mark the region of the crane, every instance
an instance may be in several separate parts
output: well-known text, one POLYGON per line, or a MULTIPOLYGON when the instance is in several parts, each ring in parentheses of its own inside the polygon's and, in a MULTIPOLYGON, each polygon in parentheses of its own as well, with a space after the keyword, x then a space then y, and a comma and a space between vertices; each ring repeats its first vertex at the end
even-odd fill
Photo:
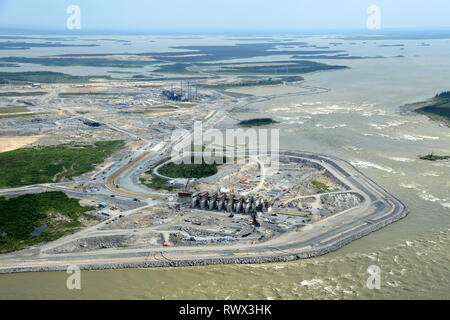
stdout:
MULTIPOLYGON (((232 185, 231 182, 231 177, 232 175, 230 173, 229 180, 230 189, 229 192, 229 210, 230 214, 229 217, 233 217, 233 204, 234 188, 236 183, 236 179, 235 181, 232 185)), ((236 178, 239 172, 240 172, 241 168, 239 168, 234 175, 236 178)))

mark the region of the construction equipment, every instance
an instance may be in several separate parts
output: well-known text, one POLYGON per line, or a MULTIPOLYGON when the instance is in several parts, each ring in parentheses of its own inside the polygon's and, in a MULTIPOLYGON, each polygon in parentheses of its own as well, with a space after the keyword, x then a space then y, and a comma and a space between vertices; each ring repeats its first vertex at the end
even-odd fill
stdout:
POLYGON ((184 188, 184 189, 186 192, 191 178, 188 178, 184 188))
MULTIPOLYGON (((233 207, 234 199, 234 188, 236 183, 235 181, 232 185, 231 182, 231 174, 229 177, 230 190, 228 200, 229 202, 227 208, 228 212, 229 212, 232 214, 234 208, 237 208, 235 207, 237 206, 233 207)), ((234 175, 236 178, 239 173, 241 169, 242 168, 239 168, 234 175)), ((238 200, 241 201, 241 199, 238 200)))
MULTIPOLYGON (((233 184, 230 189, 228 196, 228 198, 227 211, 231 213, 229 214, 232 214, 233 206, 233 199, 234 195, 233 194, 234 184, 233 184)), ((231 181, 231 176, 229 178, 231 181)))

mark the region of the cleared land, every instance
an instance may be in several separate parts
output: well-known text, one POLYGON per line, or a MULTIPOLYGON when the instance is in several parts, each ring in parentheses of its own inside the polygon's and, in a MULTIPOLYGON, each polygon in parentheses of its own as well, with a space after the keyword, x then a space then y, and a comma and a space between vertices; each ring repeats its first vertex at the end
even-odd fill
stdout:
POLYGON ((18 149, 34 143, 44 136, 45 135, 39 135, 37 136, 18 136, 4 137, 0 137, 0 153, 18 149))
POLYGON ((109 89, 108 88, 107 86, 88 86, 84 87, 79 87, 71 88, 67 88, 63 90, 59 93, 60 95, 69 94, 74 94, 93 93, 105 92, 109 89))

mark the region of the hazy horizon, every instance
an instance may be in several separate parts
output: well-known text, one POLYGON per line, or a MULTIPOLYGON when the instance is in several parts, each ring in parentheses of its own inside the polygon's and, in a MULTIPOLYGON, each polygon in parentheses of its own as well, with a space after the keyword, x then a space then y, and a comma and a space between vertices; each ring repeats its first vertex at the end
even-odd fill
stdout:
POLYGON ((399 0, 394 2, 386 0, 348 0, 344 2, 338 2, 331 0, 323 0, 314 2, 303 0, 258 1, 254 0, 241 1, 231 0, 226 3, 220 3, 203 0, 184 1, 174 0, 170 2, 158 0, 147 1, 133 0, 128 1, 108 0, 89 1, 85 0, 62 0, 57 2, 49 0, 34 1, 30 0, 0 0, 0 30, 39 30, 57 32, 88 33, 97 32, 151 32, 151 31, 184 33, 189 32, 210 31, 247 32, 266 31, 279 32, 283 31, 340 30, 366 30, 366 22, 369 16, 366 9, 372 5, 377 5, 381 11, 381 29, 404 29, 450 28, 450 2, 443 0, 430 0, 425 3, 418 0, 399 0), (66 28, 66 22, 69 16, 66 9, 71 5, 79 6, 81 13, 81 30, 70 30, 66 28))
POLYGON ((4 27, 0 26, 0 34, 9 35, 7 34, 28 35, 72 35, 76 36, 89 35, 127 35, 131 36, 136 35, 194 35, 213 35, 236 36, 270 36, 285 35, 316 36, 333 34, 352 35, 379 35, 402 34, 414 34, 419 31, 429 35, 445 35, 445 38, 450 38, 450 27, 416 27, 394 28, 384 28, 380 30, 370 30, 362 28, 328 29, 282 29, 278 30, 264 29, 243 29, 239 30, 227 29, 125 29, 87 29, 73 30, 54 28, 38 28, 4 27))

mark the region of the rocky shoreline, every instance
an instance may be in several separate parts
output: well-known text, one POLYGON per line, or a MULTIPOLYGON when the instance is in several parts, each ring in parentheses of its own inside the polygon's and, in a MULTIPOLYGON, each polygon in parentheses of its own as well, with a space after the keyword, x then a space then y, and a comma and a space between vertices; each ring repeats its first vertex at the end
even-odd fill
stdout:
MULTIPOLYGON (((271 263, 295 261, 296 260, 317 257, 335 251, 351 242, 380 229, 387 225, 406 217, 409 209, 405 208, 397 214, 386 218, 379 222, 371 224, 362 230, 336 242, 322 247, 318 246, 312 249, 298 253, 292 254, 281 254, 276 256, 270 255, 265 255, 254 257, 228 257, 201 259, 170 260, 162 257, 165 260, 146 262, 141 262, 98 264, 89 264, 79 265, 81 270, 105 270, 114 269, 137 268, 175 267, 203 266, 210 265, 233 264, 250 264, 271 263)), ((24 272, 66 271, 68 265, 52 266, 15 267, 0 269, 0 274, 24 272)))

